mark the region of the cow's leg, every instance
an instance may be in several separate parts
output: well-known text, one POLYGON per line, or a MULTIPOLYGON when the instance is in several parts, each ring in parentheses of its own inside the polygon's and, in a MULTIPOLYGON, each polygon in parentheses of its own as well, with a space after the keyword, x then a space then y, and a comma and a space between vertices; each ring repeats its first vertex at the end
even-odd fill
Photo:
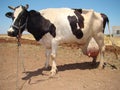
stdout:
POLYGON ((104 65, 104 56, 105 46, 102 46, 100 49, 100 61, 99 68, 102 69, 104 65))
POLYGON ((46 57, 45 68, 48 68, 49 64, 50 57, 51 53, 51 49, 46 49, 46 54, 45 52, 46 57))
POLYGON ((57 48, 58 44, 56 40, 54 40, 56 39, 52 40, 52 48, 51 55, 52 65, 51 72, 51 76, 55 75, 57 71, 56 63, 55 59, 56 59, 57 48))
POLYGON ((96 41, 99 47, 99 51, 100 49, 99 53, 100 57, 100 61, 99 68, 102 69, 104 64, 104 54, 105 50, 104 39, 104 35, 101 31, 101 33, 98 33, 97 36, 94 37, 94 38, 96 41))

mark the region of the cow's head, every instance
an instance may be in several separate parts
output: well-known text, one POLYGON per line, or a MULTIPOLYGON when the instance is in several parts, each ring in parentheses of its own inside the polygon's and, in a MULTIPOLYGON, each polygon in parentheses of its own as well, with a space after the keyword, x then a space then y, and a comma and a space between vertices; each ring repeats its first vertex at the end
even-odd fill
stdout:
POLYGON ((24 6, 20 5, 22 6, 15 7, 9 6, 7 7, 11 9, 15 12, 9 12, 5 14, 8 18, 12 18, 13 20, 13 22, 8 31, 8 36, 17 37, 20 33, 21 35, 23 31, 24 31, 27 24, 28 15, 28 11, 27 10, 29 6, 28 5, 24 6))

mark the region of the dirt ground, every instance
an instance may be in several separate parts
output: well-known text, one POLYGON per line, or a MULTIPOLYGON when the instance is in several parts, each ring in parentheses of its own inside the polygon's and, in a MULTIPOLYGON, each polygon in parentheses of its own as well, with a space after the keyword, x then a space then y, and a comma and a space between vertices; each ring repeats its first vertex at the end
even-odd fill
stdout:
POLYGON ((106 67, 102 70, 97 69, 97 67, 99 63, 99 61, 98 60, 96 66, 92 66, 91 61, 93 60, 92 59, 82 54, 79 48, 74 46, 66 46, 65 44, 63 48, 63 46, 59 46, 57 56, 57 62, 58 72, 55 76, 51 78, 49 73, 50 69, 50 68, 47 70, 43 69, 45 61, 45 49, 34 41, 32 40, 25 40, 27 39, 22 40, 22 46, 18 48, 16 43, 16 39, 12 38, 0 38, 0 90, 120 90, 120 47, 117 47, 118 56, 117 60, 114 53, 114 48, 111 46, 107 46, 106 49, 105 56, 105 60, 107 63, 106 67), (24 62, 24 67, 23 69, 23 64, 24 62), (24 70, 25 67, 25 73, 24 70))

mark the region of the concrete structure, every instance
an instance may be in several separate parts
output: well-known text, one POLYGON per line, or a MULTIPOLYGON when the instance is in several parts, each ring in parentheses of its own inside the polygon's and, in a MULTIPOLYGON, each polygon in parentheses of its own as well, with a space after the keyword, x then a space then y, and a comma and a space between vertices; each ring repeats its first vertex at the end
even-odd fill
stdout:
POLYGON ((112 29, 113 36, 120 36, 120 26, 113 26, 112 29))

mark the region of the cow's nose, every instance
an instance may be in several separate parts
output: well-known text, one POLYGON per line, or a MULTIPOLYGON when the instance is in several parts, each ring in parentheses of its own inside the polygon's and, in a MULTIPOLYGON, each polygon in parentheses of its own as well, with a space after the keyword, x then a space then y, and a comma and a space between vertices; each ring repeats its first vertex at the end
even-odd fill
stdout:
POLYGON ((9 34, 7 35, 13 37, 13 32, 8 31, 7 33, 9 34))

